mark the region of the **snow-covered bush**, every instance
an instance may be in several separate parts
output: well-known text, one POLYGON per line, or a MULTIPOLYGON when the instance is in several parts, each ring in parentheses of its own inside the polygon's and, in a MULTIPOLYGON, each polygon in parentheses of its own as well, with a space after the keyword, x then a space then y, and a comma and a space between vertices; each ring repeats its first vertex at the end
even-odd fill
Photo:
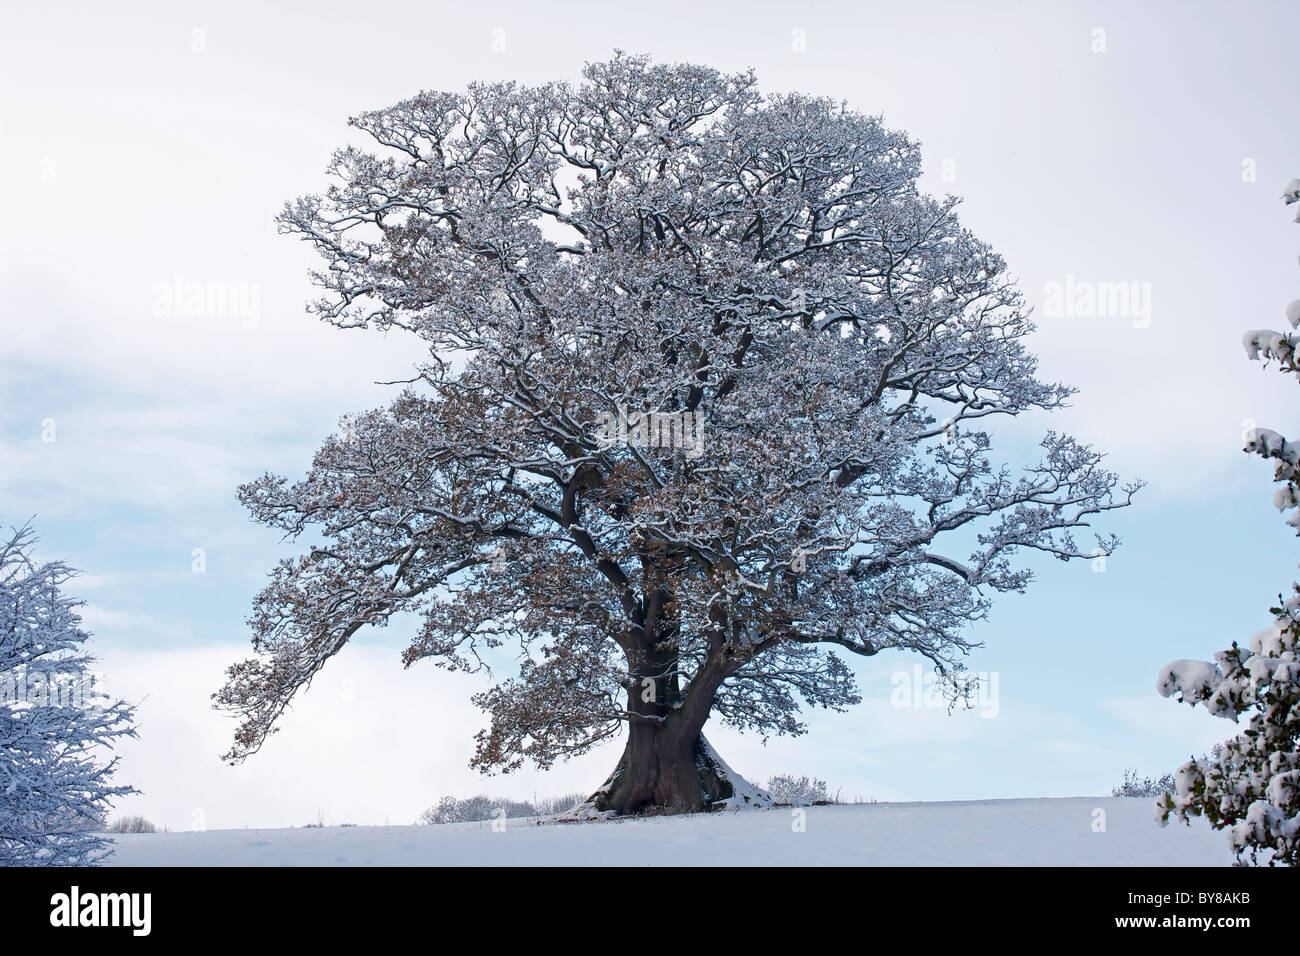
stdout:
MULTIPOLYGON (((1255 634, 1247 649, 1234 645, 1215 655, 1215 662, 1180 660, 1168 664, 1158 676, 1157 691, 1237 722, 1245 715, 1245 729, 1210 757, 1185 762, 1175 773, 1175 792, 1156 800, 1156 818, 1164 826, 1172 815, 1186 822, 1193 816, 1204 816, 1215 829, 1226 829, 1239 862, 1294 865, 1300 862, 1300 753, 1296 752, 1300 720, 1300 662, 1297 658, 1297 640, 1300 635, 1300 585, 1293 585, 1290 598, 1279 597, 1272 626, 1255 634)), ((1300 449, 1272 430, 1257 428, 1247 432, 1245 450, 1275 461, 1275 505, 1284 512, 1300 503, 1297 484, 1300 449)), ((1300 333, 1252 330, 1242 340, 1251 360, 1277 361, 1282 371, 1300 378, 1295 355, 1300 333)), ((1284 314, 1293 328, 1300 324, 1300 300, 1288 305, 1284 314)), ((1291 180, 1283 196, 1288 205, 1300 199, 1300 180, 1291 180)), ((1287 522, 1300 533, 1300 511, 1287 522)))
POLYGON ((1160 672, 1159 691, 1237 722, 1243 714, 1247 719, 1243 733, 1227 741, 1217 757, 1190 760, 1175 771, 1175 792, 1161 797, 1156 803, 1157 819, 1164 825, 1172 815, 1186 821, 1192 816, 1205 816, 1216 830, 1226 828, 1238 860, 1293 865, 1300 861, 1300 758, 1297 752, 1297 731, 1300 725, 1300 665, 1295 654, 1300 623, 1300 587, 1274 611, 1277 623, 1253 636, 1248 650, 1236 645, 1215 655, 1217 666, 1194 661, 1175 661, 1160 672))
POLYGON ((136 815, 120 817, 112 822, 106 827, 106 832, 113 833, 158 833, 158 827, 142 816, 136 815))
POLYGON ((776 805, 804 805, 819 802, 829 802, 830 798, 828 794, 826 781, 806 776, 795 777, 791 775, 777 775, 770 778, 766 787, 776 805))
POLYGON ((0 865, 91 865, 103 857, 112 845, 97 833, 111 798, 131 792, 131 787, 109 785, 117 760, 101 761, 117 738, 135 735, 131 726, 132 708, 95 690, 88 669, 93 660, 81 650, 89 635, 80 626, 79 603, 60 594, 60 588, 74 573, 60 561, 37 565, 30 553, 36 538, 27 525, 0 542, 0 865))
POLYGON ((539 816, 551 816, 565 812, 583 803, 589 795, 584 792, 572 792, 553 797, 535 798, 530 802, 539 816))
POLYGON ((506 818, 530 817, 538 815, 537 809, 529 803, 494 798, 482 794, 463 799, 449 796, 443 797, 438 804, 423 811, 418 820, 420 824, 431 825, 489 820, 498 817, 498 811, 504 809, 506 818))
POLYGON ((1173 773, 1167 773, 1157 778, 1147 777, 1139 777, 1135 768, 1124 771, 1123 782, 1112 790, 1111 796, 1120 797, 1154 797, 1173 792, 1175 788, 1173 773))

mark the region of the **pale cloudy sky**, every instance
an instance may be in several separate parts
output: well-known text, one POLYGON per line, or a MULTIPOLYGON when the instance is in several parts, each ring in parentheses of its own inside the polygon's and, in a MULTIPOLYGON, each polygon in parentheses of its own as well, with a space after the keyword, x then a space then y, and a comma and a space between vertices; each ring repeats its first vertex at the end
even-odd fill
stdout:
POLYGON ((233 498, 236 485, 267 470, 297 476, 341 415, 383 402, 420 352, 412 340, 325 328, 304 314, 310 251, 273 230, 283 200, 320 188, 328 154, 354 136, 345 118, 430 88, 459 88, 474 80, 575 78, 584 63, 623 50, 733 70, 754 67, 764 88, 837 96, 923 142, 929 190, 964 195, 964 221, 1003 253, 1038 311, 1043 372, 1082 389, 1068 412, 1001 431, 1010 458, 1050 423, 1109 450, 1112 469, 1150 482, 1136 505, 1110 522, 1126 543, 1104 568, 1048 563, 1027 595, 1003 597, 979 637, 971 669, 998 675, 997 716, 891 706, 891 676, 915 664, 904 656, 860 666, 865 702, 848 715, 815 716, 805 739, 768 743, 714 731, 722 755, 754 780, 784 771, 821 775, 846 796, 925 800, 1107 792, 1126 766, 1159 773, 1223 736, 1232 726, 1157 697, 1155 672, 1172 657, 1205 657, 1267 624, 1267 606, 1293 577, 1300 548, 1271 508, 1268 466, 1238 451, 1247 420, 1295 433, 1294 386, 1246 361, 1238 340, 1245 329, 1278 325, 1299 288, 1300 231, 1277 197, 1300 167, 1286 3, 657 3, 651 10, 606 3, 52 3, 6 9, 0 41, 0 517, 8 524, 36 516, 43 554, 84 569, 76 589, 109 682, 140 705, 140 739, 124 746, 121 778, 146 792, 120 805, 175 828, 337 822, 407 822, 440 795, 485 789, 517 797, 594 787, 618 755, 607 751, 550 772, 483 781, 466 768, 479 718, 467 701, 477 682, 428 667, 402 671, 396 629, 362 637, 331 663, 266 748, 239 769, 220 764, 232 726, 206 706, 225 665, 246 652, 243 617, 283 545, 249 522, 233 498), (1133 282, 1151 311, 1113 319, 1052 315, 1052 288, 1065 283, 1133 282), (175 282, 226 284, 243 295, 224 316, 191 317, 157 308, 175 282))

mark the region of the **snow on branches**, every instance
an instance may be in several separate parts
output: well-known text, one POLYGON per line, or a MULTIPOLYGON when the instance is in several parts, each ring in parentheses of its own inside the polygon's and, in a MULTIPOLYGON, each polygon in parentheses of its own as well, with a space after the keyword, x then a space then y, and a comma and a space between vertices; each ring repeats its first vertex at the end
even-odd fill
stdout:
POLYGON ((1231 844, 1239 859, 1293 865, 1300 861, 1300 755, 1297 751, 1297 731, 1300 726, 1300 664, 1297 658, 1297 638, 1300 634, 1300 587, 1294 596, 1276 609, 1277 624, 1254 635, 1247 650, 1236 645, 1215 655, 1216 663, 1177 660, 1163 669, 1157 682, 1160 693, 1193 705, 1201 704, 1212 714, 1238 722, 1242 714, 1248 717, 1242 734, 1225 742, 1217 757, 1192 759, 1175 772, 1175 793, 1163 795, 1156 803, 1156 818, 1164 826, 1172 816, 1188 822, 1192 816, 1205 816, 1215 828, 1227 829, 1231 844))
POLYGON ((404 658, 479 670, 507 640, 524 654, 520 673, 477 698, 493 719, 479 739, 478 765, 503 768, 578 754, 630 724, 700 723, 709 716, 766 733, 801 733, 801 704, 841 709, 859 699, 841 654, 918 651, 947 676, 960 671, 965 627, 985 614, 991 592, 1023 590, 1031 575, 1011 559, 1026 548, 1065 559, 1110 553, 1116 539, 1075 540, 1101 513, 1126 505, 1139 484, 1120 485, 1092 448, 1050 433, 1037 463, 1020 470, 994 462, 982 419, 1062 406, 1072 389, 1040 381, 1024 340, 1033 327, 999 256, 959 225, 955 200, 919 193, 920 150, 905 136, 827 99, 758 93, 753 76, 623 56, 585 68, 583 84, 490 84, 422 95, 350 121, 387 151, 338 150, 328 190, 287 204, 278 224, 322 255, 316 314, 339 327, 405 328, 429 349, 412 386, 389 406, 351 419, 346 436, 330 437, 301 481, 268 475, 240 489, 253 518, 295 537, 311 532, 321 543, 275 569, 250 618, 258 656, 231 668, 216 705, 244 718, 228 758, 239 760, 260 747, 289 701, 358 629, 412 611, 424 620, 404 658), (652 425, 654 440, 611 441, 612 420, 652 425))
POLYGON ((60 562, 37 564, 29 554, 36 538, 26 525, 0 544, 0 865, 90 865, 105 856, 110 842, 93 832, 100 826, 110 798, 132 792, 132 788, 109 784, 118 759, 102 760, 117 738, 136 735, 131 726, 132 708, 120 701, 108 703, 106 695, 94 689, 87 667, 94 661, 81 650, 89 635, 81 629, 77 602, 62 595, 59 589, 74 573, 60 562))
MULTIPOLYGON (((1175 793, 1162 796, 1155 804, 1156 820, 1165 826, 1172 816, 1189 823, 1192 816, 1204 816, 1215 829, 1225 829, 1239 861, 1292 865, 1300 863, 1300 662, 1296 641, 1300 635, 1300 585, 1294 585, 1295 594, 1272 609, 1274 625, 1254 635, 1247 650, 1236 645, 1215 655, 1215 662, 1180 660, 1166 666, 1157 677, 1157 692, 1239 723, 1243 714, 1247 718, 1244 730, 1213 755, 1184 763, 1175 774, 1175 793)), ((1275 461, 1275 505, 1282 511, 1297 506, 1298 448, 1275 431, 1256 428, 1247 433, 1245 450, 1275 461)), ((1243 337, 1249 359, 1276 360, 1284 371, 1297 374, 1292 335, 1257 329, 1243 337)), ((1300 180, 1291 180, 1283 196, 1288 205, 1300 197, 1300 180)), ((1300 322, 1300 302, 1293 302, 1285 312, 1293 328, 1300 322)), ((1300 531, 1299 512, 1286 522, 1300 531)))

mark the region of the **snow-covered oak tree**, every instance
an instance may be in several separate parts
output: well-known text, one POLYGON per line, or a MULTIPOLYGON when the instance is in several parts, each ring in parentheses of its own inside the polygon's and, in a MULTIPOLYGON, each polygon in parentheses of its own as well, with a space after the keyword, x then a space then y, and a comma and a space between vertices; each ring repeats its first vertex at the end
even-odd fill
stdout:
POLYGON ((26 525, 0 544, 0 865, 90 865, 105 856, 110 843, 92 831, 98 827, 112 797, 132 792, 132 788, 109 783, 118 759, 103 760, 117 738, 134 735, 131 707, 120 701, 108 703, 106 695, 94 688, 87 668, 94 661, 81 649, 88 636, 81 628, 77 602, 59 592, 73 572, 60 562, 38 564, 30 557, 35 533, 26 525))
MULTIPOLYGON (((1292 865, 1300 863, 1300 663, 1300 584, 1293 584, 1291 598, 1279 597, 1278 606, 1271 609, 1275 623, 1251 637, 1249 650, 1236 645, 1215 655, 1215 662, 1184 660, 1171 662, 1158 674, 1157 691, 1234 721, 1248 714, 1243 733, 1225 742, 1212 756, 1188 761, 1175 772, 1175 792, 1156 800, 1156 819, 1164 826, 1173 816, 1189 823, 1192 816, 1204 816, 1215 829, 1227 829, 1237 860, 1292 865)), ((1245 435, 1245 451, 1275 461, 1274 503, 1282 512, 1300 505, 1300 450, 1274 430, 1253 427, 1245 435)), ((1242 339, 1250 360, 1276 361, 1281 370, 1300 379, 1295 353, 1300 333, 1252 329, 1242 339)), ((1282 196, 1287 205, 1300 200, 1300 180, 1291 180, 1282 196)), ((1299 299, 1288 305, 1284 313, 1293 329, 1300 324, 1299 299)), ((1287 522, 1300 533, 1299 511, 1287 522)))
POLYGON ((840 710, 860 700, 845 655, 917 651, 948 677, 961 671, 966 626, 986 613, 991 592, 1022 590, 1031 575, 1011 562, 1021 548, 1065 558, 1110 553, 1113 536, 1077 543, 1072 533, 1131 497, 1088 446, 1048 433, 1038 461, 1019 473, 993 462, 982 419, 1062 406, 1072 390, 1040 381, 1023 340, 1033 327, 999 256, 958 224, 955 199, 920 194, 918 145, 878 121, 823 99, 758 93, 754 77, 621 55, 586 68, 580 85, 474 85, 464 93, 430 92, 350 121, 384 148, 380 155, 349 146, 334 154, 328 191, 288 203, 278 222, 322 255, 316 314, 341 328, 407 329, 429 350, 408 388, 389 406, 351 418, 345 433, 326 440, 303 481, 268 475, 240 488, 253 517, 294 537, 311 531, 321 542, 275 569, 250 618, 257 656, 232 666, 215 704, 242 717, 229 760, 257 751, 291 699, 358 630, 409 611, 420 617, 404 663, 429 658, 451 669, 480 670, 505 641, 520 653, 519 673, 474 698, 490 715, 472 763, 486 771, 550 764, 626 732, 624 756, 592 801, 600 811, 692 810, 739 798, 738 782, 701 736, 711 714, 735 728, 798 735, 800 703, 840 710))

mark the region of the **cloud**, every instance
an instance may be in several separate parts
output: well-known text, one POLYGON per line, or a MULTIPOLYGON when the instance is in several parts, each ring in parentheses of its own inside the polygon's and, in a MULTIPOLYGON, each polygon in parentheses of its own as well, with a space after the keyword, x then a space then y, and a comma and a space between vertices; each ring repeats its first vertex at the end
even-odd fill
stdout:
POLYGON ((408 824, 442 795, 486 792, 518 799, 594 789, 612 769, 619 753, 616 746, 548 772, 524 772, 488 780, 468 767, 475 730, 484 725, 484 718, 469 702, 469 695, 484 685, 482 680, 419 666, 403 671, 396 650, 356 645, 345 648, 298 699, 262 750, 237 767, 226 766, 218 757, 229 748, 236 721, 211 709, 209 695, 222 684, 224 668, 248 655, 248 646, 234 644, 161 651, 104 651, 96 669, 104 674, 108 693, 138 703, 138 739, 121 743, 118 779, 144 792, 119 801, 115 813, 136 813, 174 829, 304 825, 322 815, 329 823, 408 824))
POLYGON ((1195 708, 1153 695, 1149 698, 1132 698, 1126 697, 1106 698, 1099 702, 1099 708, 1126 723, 1134 733, 1147 738, 1162 748, 1183 755, 1182 760, 1194 753, 1204 753, 1220 742, 1239 733, 1243 729, 1231 721, 1211 715, 1202 708, 1195 708))
POLYGON ((146 615, 114 610, 91 603, 86 603, 77 610, 84 628, 93 633, 108 629, 121 630, 154 626, 155 622, 146 615))

